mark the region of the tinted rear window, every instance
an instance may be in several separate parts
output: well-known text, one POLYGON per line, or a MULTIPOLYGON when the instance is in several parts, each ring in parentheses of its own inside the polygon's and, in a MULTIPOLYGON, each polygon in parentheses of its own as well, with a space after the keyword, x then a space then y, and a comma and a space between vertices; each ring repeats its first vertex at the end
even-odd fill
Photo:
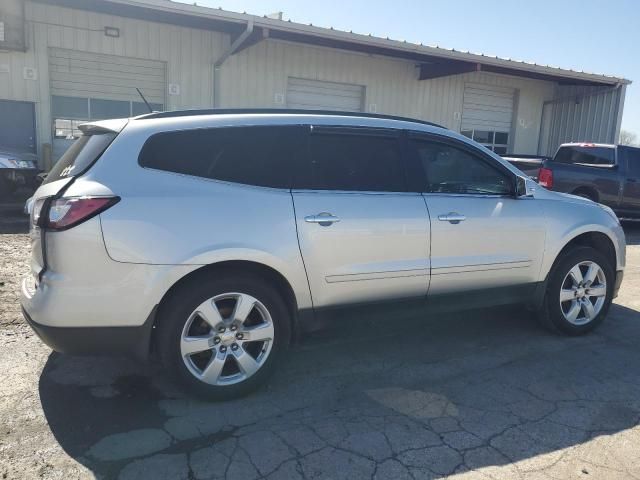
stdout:
POLYGON ((567 146, 565 147, 561 147, 554 158, 554 161, 562 163, 571 164, 602 165, 613 165, 615 162, 615 148, 611 147, 598 147, 576 146, 567 146))
POLYGON ((96 161, 117 135, 116 133, 105 133, 101 134, 84 135, 77 139, 58 161, 47 175, 44 183, 49 183, 62 178, 75 177, 84 173, 96 161))
POLYGON ((303 138, 302 127, 289 126, 257 127, 235 127, 208 129, 199 129, 169 132, 157 134, 148 139, 140 155, 139 162, 141 166, 166 171, 188 175, 245 184, 278 188, 289 188, 291 179, 291 164, 300 153, 303 138))
POLYGON ((405 191, 404 175, 400 155, 398 138, 391 136, 372 134, 355 134, 343 132, 338 129, 329 129, 324 132, 311 134, 309 142, 309 157, 306 165, 301 166, 295 182, 295 188, 318 190, 367 191, 381 191, 394 192, 405 191))

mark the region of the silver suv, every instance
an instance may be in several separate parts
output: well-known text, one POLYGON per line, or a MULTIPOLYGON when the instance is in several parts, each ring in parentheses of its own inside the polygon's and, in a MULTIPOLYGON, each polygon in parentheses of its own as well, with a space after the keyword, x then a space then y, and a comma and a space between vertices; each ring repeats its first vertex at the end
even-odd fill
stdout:
POLYGON ((32 274, 23 282, 22 303, 25 318, 45 343, 64 354, 131 353, 141 358, 159 357, 168 371, 197 393, 209 398, 229 398, 249 392, 268 378, 280 354, 298 333, 317 326, 327 308, 393 300, 471 307, 520 302, 533 309, 547 326, 568 335, 583 334, 602 322, 623 278, 626 240, 616 215, 608 208, 588 200, 544 190, 491 151, 454 132, 430 123, 372 115, 290 111, 188 111, 151 114, 131 119, 104 121, 82 125, 83 136, 64 154, 35 195, 31 214, 32 274))

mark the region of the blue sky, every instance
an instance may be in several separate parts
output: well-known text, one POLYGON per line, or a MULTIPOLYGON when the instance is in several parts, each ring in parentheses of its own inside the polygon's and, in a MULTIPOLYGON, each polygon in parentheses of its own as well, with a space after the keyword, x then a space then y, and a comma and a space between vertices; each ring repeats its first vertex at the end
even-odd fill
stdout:
POLYGON ((622 128, 640 134, 640 0, 535 0, 531 1, 485 0, 481 2, 469 0, 324 0, 317 1, 287 0, 197 0, 200 5, 261 15, 283 10, 285 19, 379 36, 481 53, 592 72, 620 76, 635 81, 627 89, 622 128))

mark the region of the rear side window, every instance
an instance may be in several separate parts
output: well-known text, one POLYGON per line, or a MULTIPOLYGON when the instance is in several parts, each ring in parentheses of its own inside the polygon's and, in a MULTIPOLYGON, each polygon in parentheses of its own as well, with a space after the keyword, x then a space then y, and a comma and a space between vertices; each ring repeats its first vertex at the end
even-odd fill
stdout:
POLYGON ((301 165, 294 187, 302 189, 322 190, 396 192, 405 191, 404 177, 400 154, 398 137, 374 132, 354 132, 354 129, 343 130, 331 128, 319 130, 317 128, 309 138, 309 151, 307 165, 301 165))
POLYGON ((571 146, 560 147, 553 160, 560 163, 571 164, 600 165, 611 165, 615 164, 615 148, 611 147, 571 146))
POLYGON ((44 183, 49 183, 63 178, 80 176, 96 161, 117 135, 116 133, 103 133, 101 134, 83 135, 77 139, 58 161, 47 175, 44 183))
POLYGON ((291 126, 257 127, 233 127, 176 131, 156 134, 148 139, 141 152, 139 162, 141 166, 170 172, 244 184, 277 188, 289 188, 291 179, 291 164, 300 153, 303 139, 302 127, 291 126))

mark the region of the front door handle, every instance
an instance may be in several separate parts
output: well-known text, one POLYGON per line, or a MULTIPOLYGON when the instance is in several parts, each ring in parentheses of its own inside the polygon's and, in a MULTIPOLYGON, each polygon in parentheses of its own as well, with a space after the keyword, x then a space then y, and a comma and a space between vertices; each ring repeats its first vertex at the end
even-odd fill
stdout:
POLYGON ((466 218, 466 217, 456 212, 451 212, 447 214, 442 214, 438 216, 438 220, 443 221, 447 221, 453 224, 457 224, 467 219, 466 218))
POLYGON ((322 226, 329 226, 341 220, 338 217, 330 213, 324 212, 314 215, 309 215, 304 218, 305 222, 310 223, 316 223, 322 226))

